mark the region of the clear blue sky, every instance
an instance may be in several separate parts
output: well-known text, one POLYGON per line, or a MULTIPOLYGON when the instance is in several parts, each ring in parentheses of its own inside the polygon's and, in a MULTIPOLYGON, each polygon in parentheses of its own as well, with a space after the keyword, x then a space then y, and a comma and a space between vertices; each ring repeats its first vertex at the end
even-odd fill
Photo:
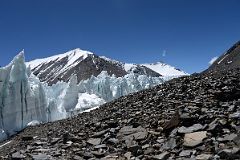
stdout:
POLYGON ((29 60, 48 56, 60 53, 76 48, 80 48, 85 50, 89 50, 99 55, 103 55, 121 61, 138 63, 149 62, 155 62, 160 60, 182 69, 190 73, 194 72, 198 72, 208 67, 208 63, 212 57, 220 55, 234 43, 240 39, 240 0, 0 0, 0 65, 3 66, 9 63, 16 54, 24 48, 26 60, 29 60), (161 56, 165 49, 166 56, 161 56))

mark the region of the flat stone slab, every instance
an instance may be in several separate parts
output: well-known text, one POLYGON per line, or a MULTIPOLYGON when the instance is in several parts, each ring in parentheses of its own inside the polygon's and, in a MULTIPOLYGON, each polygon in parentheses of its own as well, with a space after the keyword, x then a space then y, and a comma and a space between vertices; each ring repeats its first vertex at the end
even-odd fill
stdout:
POLYGON ((101 142, 101 138, 92 138, 88 139, 87 143, 88 143, 95 146, 100 144, 101 142))
POLYGON ((202 128, 203 130, 203 126, 200 124, 194 124, 194 125, 189 127, 185 127, 183 126, 178 129, 178 133, 190 133, 201 130, 202 128))
POLYGON ((203 139, 205 139, 207 136, 207 131, 201 131, 199 132, 189 133, 185 134, 184 138, 184 142, 183 145, 187 147, 194 147, 202 143, 203 139))

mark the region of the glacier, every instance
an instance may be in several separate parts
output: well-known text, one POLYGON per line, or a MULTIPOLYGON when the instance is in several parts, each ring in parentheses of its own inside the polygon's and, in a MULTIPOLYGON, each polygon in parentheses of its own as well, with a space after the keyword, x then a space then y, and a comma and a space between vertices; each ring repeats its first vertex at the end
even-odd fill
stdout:
MULTIPOLYGON (((45 91, 46 95, 51 102, 58 106, 57 110, 58 110, 57 115, 54 116, 54 120, 65 118, 88 109, 97 107, 105 103, 113 100, 120 97, 140 90, 149 88, 159 84, 163 83, 163 79, 159 77, 149 77, 145 75, 140 75, 132 73, 128 74, 123 77, 110 76, 106 71, 102 71, 98 76, 92 76, 89 79, 80 81, 77 85, 77 79, 76 75, 72 75, 68 83, 62 81, 52 85, 53 86, 48 86, 47 83, 44 83, 43 87, 45 91)), ((51 117, 54 114, 51 110, 51 117)))
POLYGON ((1 141, 20 131, 25 127, 58 120, 77 114, 77 113, 91 110, 92 108, 96 108, 105 103, 120 97, 140 90, 149 88, 164 82, 163 77, 152 77, 145 75, 141 75, 134 73, 130 73, 122 77, 117 77, 113 75, 110 76, 106 71, 102 71, 98 76, 91 76, 89 79, 81 81, 77 84, 77 76, 73 74, 68 82, 60 81, 50 86, 46 83, 40 81, 36 76, 32 74, 30 68, 26 67, 24 55, 22 51, 14 58, 10 64, 5 67, 0 68, 0 141, 1 141))
POLYGON ((33 75, 31 73, 29 68, 26 68, 23 51, 17 55, 9 65, 0 69, 0 128, 1 132, 0 136, 0 140, 2 140, 9 136, 14 134, 26 127, 29 122, 36 120, 43 123, 48 121, 48 114, 50 114, 48 111, 48 105, 44 90, 42 85, 38 79, 33 75))
POLYGON ((145 75, 140 75, 132 73, 128 74, 123 77, 119 77, 117 78, 113 75, 114 76, 109 76, 106 71, 102 71, 97 77, 92 76, 90 79, 82 81, 78 84, 79 92, 83 93, 94 94, 98 96, 104 100, 104 101, 108 102, 125 95, 145 89, 149 88, 162 83, 163 79, 159 77, 149 77, 145 75))

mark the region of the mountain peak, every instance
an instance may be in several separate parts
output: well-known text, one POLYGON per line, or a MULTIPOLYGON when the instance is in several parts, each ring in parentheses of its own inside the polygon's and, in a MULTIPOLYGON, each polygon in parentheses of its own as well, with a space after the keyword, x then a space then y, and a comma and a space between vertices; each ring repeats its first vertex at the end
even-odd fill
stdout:
POLYGON ((40 59, 36 59, 32 61, 28 62, 27 61, 27 65, 31 67, 33 69, 37 67, 43 63, 47 63, 55 61, 55 62, 57 61, 61 61, 59 60, 66 59, 66 57, 68 62, 67 66, 68 66, 73 63, 80 58, 83 59, 87 58, 88 56, 93 54, 94 53, 87 51, 79 49, 81 48, 77 48, 72 50, 71 50, 67 52, 60 54, 59 54, 45 58, 40 59))
POLYGON ((80 56, 92 55, 93 53, 89 51, 83 50, 79 48, 76 48, 60 55, 73 55, 71 54, 75 55, 80 56))
POLYGON ((158 61, 156 62, 148 64, 151 65, 157 65, 158 64, 165 65, 167 64, 163 61, 158 61))
POLYGON ((129 73, 134 73, 138 74, 151 76, 155 77, 164 76, 179 76, 186 75, 186 73, 180 70, 178 70, 171 66, 167 64, 162 62, 158 62, 153 64, 133 64, 121 62, 108 58, 104 56, 100 56, 96 55, 91 52, 82 50, 80 48, 76 48, 67 52, 46 58, 34 60, 26 64, 30 67, 34 74, 38 76, 41 81, 46 81, 50 85, 55 83, 60 80, 69 81, 71 75, 76 74, 78 78, 78 82, 82 80, 85 80, 91 77, 92 75, 97 76, 103 71, 107 71, 108 75, 114 75, 118 77, 121 77, 129 73))

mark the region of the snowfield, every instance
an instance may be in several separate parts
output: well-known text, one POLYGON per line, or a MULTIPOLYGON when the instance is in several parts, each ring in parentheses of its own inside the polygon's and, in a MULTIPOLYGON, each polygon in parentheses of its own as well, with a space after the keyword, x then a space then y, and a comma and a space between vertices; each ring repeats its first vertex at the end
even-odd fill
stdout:
POLYGON ((142 64, 142 65, 147 67, 164 76, 170 77, 173 76, 178 76, 189 75, 189 74, 176 68, 164 63, 158 62, 157 63, 147 64, 142 64))

